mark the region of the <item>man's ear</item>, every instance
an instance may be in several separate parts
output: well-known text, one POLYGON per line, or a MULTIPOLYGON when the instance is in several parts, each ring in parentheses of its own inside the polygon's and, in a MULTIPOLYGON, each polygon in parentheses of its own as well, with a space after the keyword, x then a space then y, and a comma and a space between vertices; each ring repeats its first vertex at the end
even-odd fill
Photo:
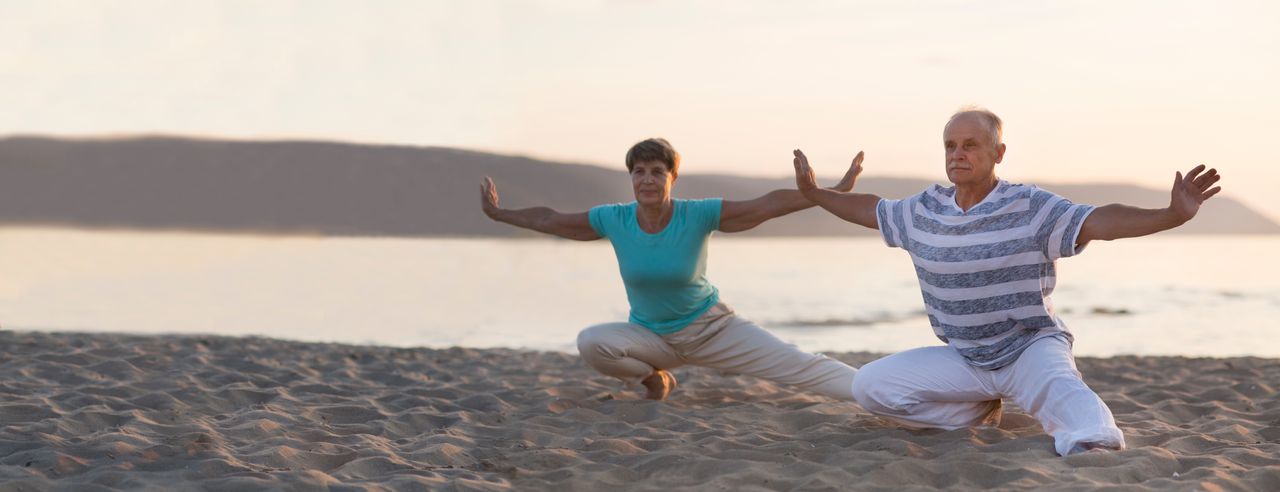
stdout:
POLYGON ((997 155, 994 163, 1001 163, 1005 154, 1006 150, 1006 144, 1002 143, 997 146, 997 155))

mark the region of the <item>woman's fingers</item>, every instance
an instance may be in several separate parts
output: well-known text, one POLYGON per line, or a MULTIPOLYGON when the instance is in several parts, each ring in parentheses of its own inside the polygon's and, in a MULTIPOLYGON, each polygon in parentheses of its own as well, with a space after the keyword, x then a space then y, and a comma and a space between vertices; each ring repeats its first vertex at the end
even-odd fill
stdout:
POLYGON ((495 185, 490 177, 485 176, 481 184, 482 199, 485 204, 495 206, 496 208, 498 201, 498 197, 495 185))

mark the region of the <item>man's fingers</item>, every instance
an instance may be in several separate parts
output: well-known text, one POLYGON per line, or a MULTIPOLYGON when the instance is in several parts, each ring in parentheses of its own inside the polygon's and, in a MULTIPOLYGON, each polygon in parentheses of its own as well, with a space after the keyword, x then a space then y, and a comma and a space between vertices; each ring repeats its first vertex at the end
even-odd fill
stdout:
POLYGON ((1201 189, 1207 188, 1205 185, 1208 181, 1212 179, 1217 175, 1216 169, 1209 169, 1209 170, 1200 175, 1196 177, 1193 183, 1201 189))
POLYGON ((812 170, 806 160, 802 157, 796 157, 793 162, 798 175, 807 175, 812 174, 812 170))
POLYGON ((1206 200, 1220 192, 1222 188, 1220 187, 1214 187, 1204 194, 1202 200, 1206 200))
POLYGON ((793 149, 793 155, 795 156, 793 161, 796 166, 808 166, 807 158, 803 152, 798 149, 793 149))
POLYGON ((1206 165, 1200 164, 1202 165, 1198 165, 1188 172, 1186 176, 1186 180, 1193 183, 1199 174, 1205 169, 1206 165))
POLYGON ((1201 190, 1209 188, 1214 183, 1221 179, 1221 175, 1217 173, 1216 169, 1211 169, 1200 177, 1197 184, 1199 185, 1201 190))
POLYGON ((1202 191, 1207 189, 1217 182, 1221 179, 1221 175, 1213 175, 1208 179, 1204 180, 1199 186, 1200 190, 1202 191))
POLYGON ((853 160, 852 165, 856 167, 860 166, 864 158, 864 151, 859 151, 856 155, 853 160))

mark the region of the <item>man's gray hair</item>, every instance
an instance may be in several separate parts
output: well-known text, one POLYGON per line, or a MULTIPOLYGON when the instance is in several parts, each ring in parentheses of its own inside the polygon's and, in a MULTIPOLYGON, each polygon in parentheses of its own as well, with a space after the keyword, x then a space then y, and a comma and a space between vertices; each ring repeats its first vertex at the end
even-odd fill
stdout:
POLYGON ((989 127, 992 138, 993 145, 997 146, 1002 143, 1003 123, 1000 117, 988 109, 974 105, 968 105, 958 109, 948 120, 948 125, 958 117, 971 114, 977 115, 983 119, 989 127))

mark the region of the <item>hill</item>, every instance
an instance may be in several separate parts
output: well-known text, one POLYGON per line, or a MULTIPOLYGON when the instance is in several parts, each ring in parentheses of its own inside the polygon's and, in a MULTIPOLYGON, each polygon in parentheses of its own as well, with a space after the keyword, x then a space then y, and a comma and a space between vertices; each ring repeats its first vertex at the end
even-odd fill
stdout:
MULTIPOLYGON (((488 221, 479 210, 478 188, 481 176, 491 175, 498 183, 504 207, 544 205, 563 211, 581 211, 595 204, 632 201, 629 181, 623 169, 553 162, 455 149, 297 141, 229 141, 163 137, 115 139, 60 139, 37 137, 0 138, 0 225, 46 225, 196 230, 228 232, 396 236, 526 236, 536 234, 488 221)), ((731 199, 748 199, 773 189, 794 186, 787 176, 774 179, 696 173, 696 164, 688 164, 675 187, 677 196, 688 198, 722 196, 731 199)), ((1225 234, 1280 233, 1280 226, 1231 198, 1218 197, 1178 233, 1225 234)), ((1120 184, 1064 185, 1038 184, 1078 202, 1101 204, 1120 202, 1150 207, 1167 205, 1167 192, 1120 184)), ((768 223, 746 234, 828 236, 872 234, 815 208, 768 223)), ((864 176, 858 189, 893 198, 908 196, 933 183, 928 180, 864 176)))

